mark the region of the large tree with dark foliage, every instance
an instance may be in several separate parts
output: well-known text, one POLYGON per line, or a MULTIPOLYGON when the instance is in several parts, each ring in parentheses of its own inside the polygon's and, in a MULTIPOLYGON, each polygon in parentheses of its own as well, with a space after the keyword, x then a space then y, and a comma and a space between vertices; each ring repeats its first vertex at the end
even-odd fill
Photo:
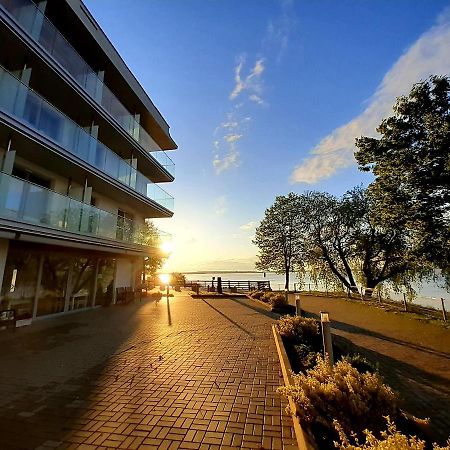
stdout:
POLYGON ((371 217, 371 201, 365 189, 358 187, 350 191, 340 198, 321 192, 312 192, 305 194, 303 204, 307 204, 305 219, 308 224, 307 231, 302 234, 303 247, 308 250, 303 253, 304 262, 313 277, 331 282, 341 283, 347 288, 355 287, 357 281, 363 283, 365 287, 374 288, 379 284, 388 281, 395 285, 406 285, 417 276, 417 262, 415 258, 410 258, 407 252, 407 240, 402 230, 386 228, 376 224, 371 217))
POLYGON ((285 289, 289 289, 289 280, 290 272, 294 269, 295 263, 300 264, 302 260, 301 255, 302 250, 300 238, 302 230, 302 210, 300 202, 301 198, 297 194, 291 193, 286 196, 280 196, 276 197, 274 204, 265 211, 265 216, 257 228, 253 242, 259 248, 258 260, 255 266, 260 270, 267 271, 271 271, 276 273, 285 274, 285 289))
POLYGON ((409 94, 398 98, 393 110, 395 114, 383 120, 378 128, 379 138, 363 137, 356 139, 357 150, 355 156, 362 171, 373 171, 376 180, 367 189, 373 204, 371 214, 375 222, 386 229, 402 229, 408 234, 410 250, 419 258, 424 257, 428 261, 448 275, 450 270, 450 80, 446 77, 432 76, 429 80, 415 84, 409 94))

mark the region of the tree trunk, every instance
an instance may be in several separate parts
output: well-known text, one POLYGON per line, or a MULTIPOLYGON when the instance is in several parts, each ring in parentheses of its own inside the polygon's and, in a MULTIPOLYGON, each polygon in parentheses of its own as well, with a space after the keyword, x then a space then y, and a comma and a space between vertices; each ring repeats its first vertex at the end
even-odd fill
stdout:
POLYGON ((290 276, 289 271, 289 267, 286 268, 285 277, 285 289, 288 290, 289 290, 289 278, 290 276))

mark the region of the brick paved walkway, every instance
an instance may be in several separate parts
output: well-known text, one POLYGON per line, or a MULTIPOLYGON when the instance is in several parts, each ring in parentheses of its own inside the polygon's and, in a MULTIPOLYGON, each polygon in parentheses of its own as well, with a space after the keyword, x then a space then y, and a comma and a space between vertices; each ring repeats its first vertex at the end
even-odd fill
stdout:
MULTIPOLYGON (((301 296, 302 307, 309 314, 318 317, 320 310, 330 311, 333 332, 346 347, 354 349, 379 365, 379 370, 389 385, 399 392, 405 401, 404 408, 419 417, 431 417, 430 430, 434 439, 439 441, 443 444, 450 435, 450 330, 435 323, 428 323, 412 315, 390 312, 355 301, 323 297, 301 296)), ((290 295, 290 302, 294 304, 294 296, 290 295)))
POLYGON ((267 449, 296 448, 291 420, 284 410, 285 406, 275 390, 283 381, 270 327, 272 318, 256 310, 251 300, 195 300, 183 295, 178 295, 167 303, 166 299, 134 305, 110 307, 39 322, 30 327, 0 334, 0 448, 142 448, 175 449, 262 448, 267 449))

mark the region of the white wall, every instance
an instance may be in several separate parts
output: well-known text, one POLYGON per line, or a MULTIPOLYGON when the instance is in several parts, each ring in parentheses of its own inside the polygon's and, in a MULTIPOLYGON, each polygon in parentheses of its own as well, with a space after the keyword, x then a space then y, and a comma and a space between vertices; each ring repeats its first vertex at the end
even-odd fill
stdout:
POLYGON ((133 265, 131 261, 127 259, 118 258, 117 261, 116 284, 116 288, 120 287, 124 287, 133 286, 133 265))

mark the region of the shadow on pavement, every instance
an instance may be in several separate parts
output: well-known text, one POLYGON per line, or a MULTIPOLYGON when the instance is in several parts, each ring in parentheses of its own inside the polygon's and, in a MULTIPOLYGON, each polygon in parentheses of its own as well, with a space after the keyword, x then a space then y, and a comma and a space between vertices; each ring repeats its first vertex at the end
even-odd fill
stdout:
MULTIPOLYGON (((439 357, 444 358, 450 361, 450 354, 436 350, 406 341, 402 340, 392 337, 351 324, 334 320, 332 322, 332 328, 333 328, 351 333, 364 335, 372 337, 379 339, 410 348, 416 350, 434 355, 439 357)), ((305 314, 309 317, 313 317, 319 320, 319 314, 308 312, 305 314)))
POLYGON ((113 358, 124 351, 121 347, 126 343, 133 330, 133 325, 138 319, 138 312, 147 302, 124 306, 120 305, 45 320, 38 322, 27 329, 17 329, 14 333, 0 336, 0 449, 33 449, 46 444, 57 446, 72 429, 79 429, 90 420, 84 416, 92 402, 97 387, 105 382, 104 371, 113 358))

